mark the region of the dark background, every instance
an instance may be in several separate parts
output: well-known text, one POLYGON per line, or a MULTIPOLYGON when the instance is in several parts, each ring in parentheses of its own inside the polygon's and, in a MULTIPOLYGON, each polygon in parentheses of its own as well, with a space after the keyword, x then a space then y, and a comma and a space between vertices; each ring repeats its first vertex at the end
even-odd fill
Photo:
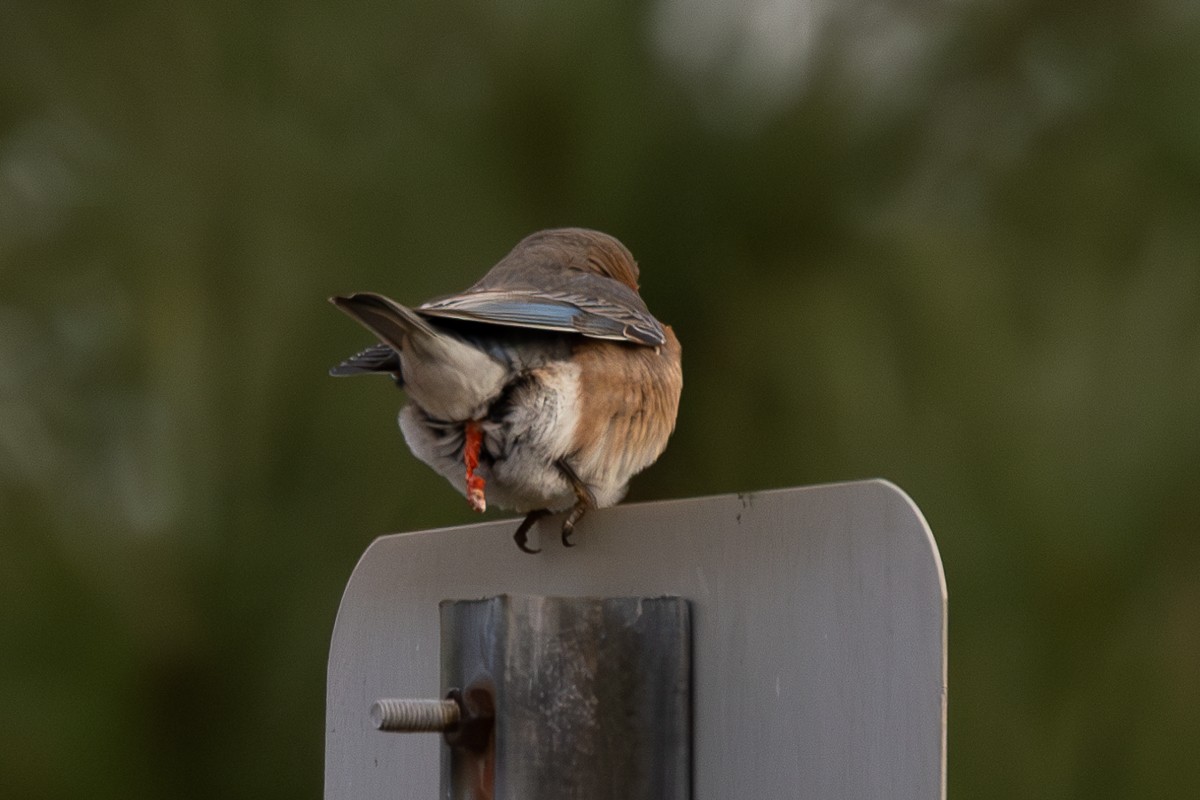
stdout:
POLYGON ((634 483, 631 500, 661 499, 879 476, 895 480, 919 502, 940 542, 951 594, 949 790, 952 798, 1200 797, 1200 13, 1189 3, 960 2, 488 2, 8 2, 0 8, 0 793, 9 798, 318 797, 322 789, 324 662, 340 591, 360 552, 380 532, 473 522, 464 500, 408 454, 393 421, 401 397, 383 381, 333 381, 326 368, 371 339, 324 302, 328 294, 368 288, 413 303, 467 286, 527 232, 579 224, 617 234, 639 258, 647 303, 683 340, 686 382, 678 430, 664 458, 634 483))

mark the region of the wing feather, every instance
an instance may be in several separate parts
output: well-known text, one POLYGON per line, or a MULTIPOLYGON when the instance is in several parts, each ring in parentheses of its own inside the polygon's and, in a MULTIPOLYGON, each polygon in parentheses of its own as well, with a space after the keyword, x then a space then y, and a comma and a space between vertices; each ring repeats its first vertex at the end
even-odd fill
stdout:
POLYGON ((415 309, 422 315, 521 327, 578 333, 591 338, 625 341, 652 347, 662 346, 666 339, 661 325, 646 309, 563 291, 506 289, 469 292, 428 302, 415 309))

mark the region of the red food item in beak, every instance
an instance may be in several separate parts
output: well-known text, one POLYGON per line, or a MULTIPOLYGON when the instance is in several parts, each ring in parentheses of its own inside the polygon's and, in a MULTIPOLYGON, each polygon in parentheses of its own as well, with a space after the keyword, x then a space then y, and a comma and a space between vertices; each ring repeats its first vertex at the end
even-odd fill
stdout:
POLYGON ((478 512, 486 511, 485 482, 481 476, 475 474, 475 470, 478 466, 480 452, 483 438, 482 429, 479 423, 473 420, 466 423, 463 456, 466 469, 466 496, 472 509, 478 512))

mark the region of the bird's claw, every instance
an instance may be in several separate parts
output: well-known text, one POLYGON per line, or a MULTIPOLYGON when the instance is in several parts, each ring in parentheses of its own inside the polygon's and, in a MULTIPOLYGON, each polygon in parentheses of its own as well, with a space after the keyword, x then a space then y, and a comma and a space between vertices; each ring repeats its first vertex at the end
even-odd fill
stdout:
POLYGON ((519 526, 514 535, 514 541, 519 549, 523 552, 529 554, 536 554, 541 552, 540 548, 532 548, 528 546, 528 531, 536 521, 550 512, 544 509, 529 512, 519 526))
POLYGON ((591 491, 578 475, 566 459, 560 459, 556 464, 557 468, 571 486, 576 498, 576 502, 571 511, 563 523, 561 531, 561 540, 564 547, 570 547, 574 546, 570 539, 575 526, 589 508, 594 508, 596 503, 591 491))
POLYGON ((575 546, 570 540, 576 524, 583 516, 589 507, 581 499, 572 509, 570 513, 564 521, 561 530, 561 540, 564 547, 570 547, 575 546))

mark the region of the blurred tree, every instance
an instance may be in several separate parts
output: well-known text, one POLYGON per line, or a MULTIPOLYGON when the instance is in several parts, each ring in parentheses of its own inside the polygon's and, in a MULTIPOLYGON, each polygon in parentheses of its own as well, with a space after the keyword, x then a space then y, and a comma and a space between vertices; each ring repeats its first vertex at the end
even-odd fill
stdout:
POLYGON ((919 500, 941 541, 952 595, 950 794, 976 798, 1197 796, 1200 783, 1191 755, 1200 744, 1200 428, 1200 226, 1200 17, 1188 3, 1080 6, 1058 1, 960 4, 711 2, 478 4, 113 2, 93 7, 53 0, 0 7, 0 710, 0 784, 10 797, 314 797, 320 793, 324 657, 341 586, 368 539, 382 532, 469 521, 464 503, 406 453, 392 422, 400 397, 378 385, 329 382, 324 369, 365 341, 322 301, 332 292, 368 288, 413 301, 465 286, 528 231, 561 223, 596 226, 620 236, 641 259, 646 300, 684 339, 687 382, 678 433, 662 462, 635 483, 633 500, 886 475, 919 500))

